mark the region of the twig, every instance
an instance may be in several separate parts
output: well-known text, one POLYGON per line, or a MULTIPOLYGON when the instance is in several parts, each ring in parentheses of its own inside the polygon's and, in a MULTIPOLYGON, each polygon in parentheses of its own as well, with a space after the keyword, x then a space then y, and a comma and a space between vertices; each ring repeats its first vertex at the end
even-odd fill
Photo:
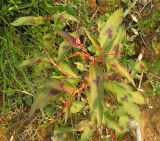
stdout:
POLYGON ((155 75, 151 73, 148 74, 160 80, 160 77, 155 75))
POLYGON ((99 9, 99 7, 97 7, 94 13, 90 19, 90 21, 94 18, 97 13, 99 9))
POLYGON ((153 1, 151 0, 149 0, 141 9, 139 13, 141 13, 146 6, 151 2, 153 1))
POLYGON ((144 73, 143 71, 141 74, 141 75, 138 87, 138 90, 140 90, 141 86, 144 73))
POLYGON ((140 34, 140 37, 142 41, 145 46, 146 48, 147 46, 144 40, 140 34))
POLYGON ((72 76, 63 72, 61 69, 50 56, 48 52, 47 51, 48 56, 47 57, 51 64, 55 66, 59 71, 65 75, 65 77, 72 78, 76 78, 72 76))
POLYGON ((3 137, 1 138, 0 139, 4 138, 3 139, 6 141, 8 141, 6 137, 4 137, 0 132, 0 137, 3 137))
POLYGON ((12 135, 9 141, 13 141, 14 138, 13 135, 12 135))
POLYGON ((136 129, 136 141, 142 141, 141 132, 139 124, 138 127, 136 129))

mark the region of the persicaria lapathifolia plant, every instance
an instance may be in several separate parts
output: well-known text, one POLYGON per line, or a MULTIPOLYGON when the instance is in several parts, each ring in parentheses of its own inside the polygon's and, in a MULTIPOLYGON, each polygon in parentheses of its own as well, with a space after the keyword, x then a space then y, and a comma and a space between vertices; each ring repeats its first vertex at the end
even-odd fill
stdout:
MULTIPOLYGON (((119 9, 112 14, 107 21, 106 21, 99 17, 97 24, 98 28, 98 36, 93 36, 87 29, 83 29, 88 38, 87 43, 82 43, 80 36, 77 32, 69 33, 58 29, 54 35, 48 34, 44 35, 43 41, 45 53, 43 55, 26 60, 20 65, 20 67, 34 63, 41 65, 48 70, 48 68, 52 69, 53 73, 49 74, 38 87, 38 95, 35 96, 34 102, 31 108, 30 115, 33 115, 37 109, 44 109, 49 103, 56 112, 54 116, 55 120, 55 125, 61 125, 61 127, 55 127, 54 132, 54 139, 58 141, 61 140, 65 141, 72 136, 71 132, 75 132, 81 135, 79 140, 84 141, 89 140, 93 133, 98 131, 105 137, 106 133, 102 133, 99 129, 114 129, 117 134, 124 133, 129 130, 128 125, 129 121, 134 120, 140 123, 140 111, 137 104, 144 104, 144 98, 137 90, 134 80, 136 74, 144 70, 144 64, 140 61, 135 62, 135 65, 130 73, 125 67, 120 64, 122 53, 122 41, 125 36, 125 29, 122 25, 123 15, 123 10, 119 9), (59 45, 55 45, 55 39, 60 38, 64 40, 59 45), (71 120, 74 116, 76 120, 72 120, 73 124, 71 127, 71 120), (90 46, 86 45, 90 42, 90 46)), ((42 17, 32 17, 21 17, 11 24, 15 26, 24 25, 36 25, 45 24, 46 19, 42 17)), ((58 19, 63 17, 64 22, 68 21, 79 22, 76 18, 64 12, 53 15, 52 19, 58 19)))

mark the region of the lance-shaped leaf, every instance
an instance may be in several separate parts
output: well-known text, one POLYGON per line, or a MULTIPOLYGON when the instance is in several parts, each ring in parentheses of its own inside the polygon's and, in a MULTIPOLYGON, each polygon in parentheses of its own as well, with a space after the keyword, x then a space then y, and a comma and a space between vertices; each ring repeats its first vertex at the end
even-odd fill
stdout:
POLYGON ((43 43, 44 47, 50 50, 51 50, 54 43, 53 36, 50 34, 45 34, 43 38, 43 43))
POLYGON ((128 128, 127 127, 129 123, 129 117, 125 115, 123 117, 122 115, 119 119, 119 124, 122 128, 123 126, 124 132, 128 131, 128 128))
POLYGON ((142 95, 137 91, 135 91, 130 87, 126 84, 118 82, 109 81, 105 80, 104 83, 104 87, 107 92, 111 92, 111 93, 115 94, 116 97, 118 102, 122 102, 120 103, 127 102, 133 102, 137 104, 144 104, 145 102, 145 101, 142 95))
POLYGON ((91 122, 87 119, 85 120, 84 120, 75 125, 75 129, 78 131, 83 131, 88 127, 88 123, 91 122))
POLYGON ((22 68, 29 65, 38 64, 42 62, 48 62, 47 58, 45 57, 32 57, 34 58, 27 59, 22 62, 18 67, 18 68, 22 68))
POLYGON ((137 104, 145 104, 145 100, 142 94, 138 91, 136 91, 130 86, 125 83, 117 83, 116 81, 116 84, 120 86, 122 90, 122 87, 124 90, 123 91, 127 92, 127 94, 128 92, 130 96, 128 100, 129 101, 133 102, 137 104))
POLYGON ((35 98, 35 100, 31 107, 30 114, 29 112, 30 116, 32 116, 37 109, 42 109, 47 105, 48 105, 53 98, 53 96, 51 95, 46 94, 42 93, 43 94, 38 94, 35 98))
POLYGON ((53 80, 49 80, 45 82, 39 87, 40 91, 43 91, 43 93, 47 93, 51 95, 56 95, 61 92, 66 93, 71 93, 77 90, 77 88, 64 80, 60 81, 62 80, 51 79, 53 80))
POLYGON ((37 17, 33 16, 27 16, 25 17, 21 17, 12 22, 11 25, 15 26, 30 25, 37 26, 44 23, 44 17, 40 16, 37 17))
POLYGON ((105 24, 105 19, 106 19, 104 15, 103 15, 99 17, 97 22, 98 30, 99 34, 101 31, 101 30, 105 24))
POLYGON ((116 33, 120 26, 122 22, 123 18, 123 10, 121 9, 119 9, 113 13, 109 18, 105 24, 101 29, 99 35, 99 41, 101 45, 102 49, 103 48, 105 47, 105 43, 109 41, 106 40, 109 40, 113 38, 113 34, 117 34, 116 33))
POLYGON ((140 110, 138 106, 132 102, 125 102, 121 105, 120 105, 116 111, 116 115, 119 117, 125 116, 128 115, 135 119, 137 122, 140 122, 140 110))
POLYGON ((127 79, 128 79, 128 80, 135 88, 135 84, 132 78, 129 73, 118 61, 111 60, 107 63, 115 72, 119 73, 119 74, 127 79))
POLYGON ((61 61, 59 64, 59 67, 64 74, 71 76, 75 78, 78 78, 78 76, 67 63, 61 61))
POLYGON ((101 52, 102 50, 100 46, 100 44, 96 38, 92 35, 91 35, 87 29, 85 29, 86 34, 93 45, 98 52, 101 52))
POLYGON ((136 121, 140 123, 140 111, 139 107, 135 104, 130 102, 124 102, 123 105, 123 107, 128 114, 129 115, 133 117, 136 121))
POLYGON ((78 69, 81 71, 87 71, 87 67, 83 64, 79 62, 75 62, 74 64, 76 64, 78 69))
POLYGON ((73 135, 71 133, 76 131, 76 129, 72 127, 61 127, 59 128, 58 126, 56 129, 55 127, 53 139, 55 141, 75 141, 73 135))
POLYGON ((70 14, 69 14, 65 11, 60 13, 59 13, 52 16, 53 18, 57 18, 58 19, 59 18, 64 19, 68 21, 79 22, 78 19, 70 14))
POLYGON ((138 91, 132 91, 134 92, 130 92, 131 96, 131 101, 137 104, 145 104, 145 100, 143 96, 142 97, 142 93, 141 95, 138 91))
POLYGON ((102 122, 103 114, 103 105, 102 107, 103 95, 104 91, 103 86, 103 78, 102 73, 99 68, 97 64, 93 64, 95 65, 91 65, 89 69, 89 79, 90 91, 89 95, 90 95, 88 100, 90 101, 91 108, 96 114, 97 122, 99 126, 102 122))
MULTIPOLYGON (((120 45, 122 40, 124 39, 125 33, 124 27, 120 27, 118 31, 117 35, 110 49, 109 53, 114 53, 115 55, 115 56, 119 54, 120 54, 121 47, 120 49, 121 45, 120 45)), ((114 57, 113 55, 112 57, 114 57)))
POLYGON ((65 41, 61 43, 58 50, 58 60, 56 61, 60 62, 67 53, 71 48, 67 42, 65 41))
POLYGON ((115 94, 115 95, 117 99, 117 101, 122 103, 126 100, 127 101, 130 96, 128 92, 126 91, 127 90, 122 87, 118 85, 118 83, 111 81, 109 81, 105 80, 104 83, 104 87, 106 91, 106 92, 110 92, 114 94, 115 94))
POLYGON ((132 70, 131 74, 133 77, 138 73, 140 73, 146 70, 146 68, 145 64, 141 61, 137 60, 132 70))
POLYGON ((110 128, 114 129, 115 130, 120 133, 123 131, 120 127, 118 123, 111 118, 107 113, 104 113, 103 120, 103 124, 110 128))
POLYGON ((81 137, 80 141, 88 141, 96 129, 96 123, 94 121, 90 121, 90 123, 89 121, 87 127, 85 127, 85 128, 81 136, 81 137))
POLYGON ((79 49, 79 46, 80 44, 76 42, 76 38, 75 38, 71 35, 68 33, 64 31, 59 31, 58 34, 60 36, 70 45, 79 49))

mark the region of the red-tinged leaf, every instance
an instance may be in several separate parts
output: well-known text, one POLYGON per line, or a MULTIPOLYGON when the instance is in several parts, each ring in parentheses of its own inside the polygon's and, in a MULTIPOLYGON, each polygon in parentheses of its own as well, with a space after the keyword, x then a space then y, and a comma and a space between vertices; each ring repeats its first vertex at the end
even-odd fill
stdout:
POLYGON ((70 45, 79 49, 80 49, 79 46, 80 44, 76 42, 76 38, 75 38, 68 33, 64 31, 59 31, 58 34, 59 35, 70 45))
POLYGON ((118 61, 111 60, 108 62, 107 63, 115 72, 119 73, 119 74, 127 79, 128 79, 128 80, 135 88, 135 84, 132 78, 127 70, 119 63, 118 62, 118 61))
POLYGON ((97 64, 93 64, 95 65, 91 65, 89 69, 89 79, 90 91, 89 95, 91 96, 87 97, 91 99, 88 99, 90 102, 91 109, 96 113, 96 116, 98 125, 100 125, 102 123, 103 113, 103 105, 102 107, 103 95, 104 91, 103 86, 103 80, 102 73, 99 68, 97 64))

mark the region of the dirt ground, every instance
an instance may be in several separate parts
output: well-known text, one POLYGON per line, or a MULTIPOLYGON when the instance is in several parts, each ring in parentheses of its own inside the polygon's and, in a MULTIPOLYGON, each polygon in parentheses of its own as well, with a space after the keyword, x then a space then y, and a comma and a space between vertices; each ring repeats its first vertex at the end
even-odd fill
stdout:
POLYGON ((142 110, 142 116, 141 131, 143 139, 143 141, 160 141, 160 96, 156 96, 154 97, 150 97, 149 103, 148 105, 143 107, 142 110))
MULTIPOLYGON (((149 97, 149 100, 147 104, 141 107, 141 112, 142 110, 141 116, 142 114, 141 119, 142 123, 141 124, 141 129, 142 137, 143 141, 160 141, 160 106, 159 108, 160 100, 160 96, 155 96, 153 97, 149 97)), ((6 117, 1 117, 0 120, 0 141, 7 141, 11 139, 12 135, 14 132, 13 130, 18 131, 16 132, 21 133, 22 130, 19 129, 26 128, 27 125, 20 125, 20 122, 17 129, 17 126, 13 127, 12 130, 8 130, 5 127, 6 122, 9 123, 10 121, 10 124, 13 123, 13 119, 10 119, 10 116, 6 117), (8 118, 8 121, 3 121, 6 120, 7 120, 8 118), (18 128, 21 127, 23 128, 18 128)), ((134 141, 132 134, 128 133, 124 136, 124 137, 122 141, 134 141)), ((42 132, 42 127, 39 131, 39 136, 41 136, 41 140, 49 140, 48 135, 44 135, 44 129, 42 132)), ((13 140, 11 141, 15 141, 17 140, 13 140)))

